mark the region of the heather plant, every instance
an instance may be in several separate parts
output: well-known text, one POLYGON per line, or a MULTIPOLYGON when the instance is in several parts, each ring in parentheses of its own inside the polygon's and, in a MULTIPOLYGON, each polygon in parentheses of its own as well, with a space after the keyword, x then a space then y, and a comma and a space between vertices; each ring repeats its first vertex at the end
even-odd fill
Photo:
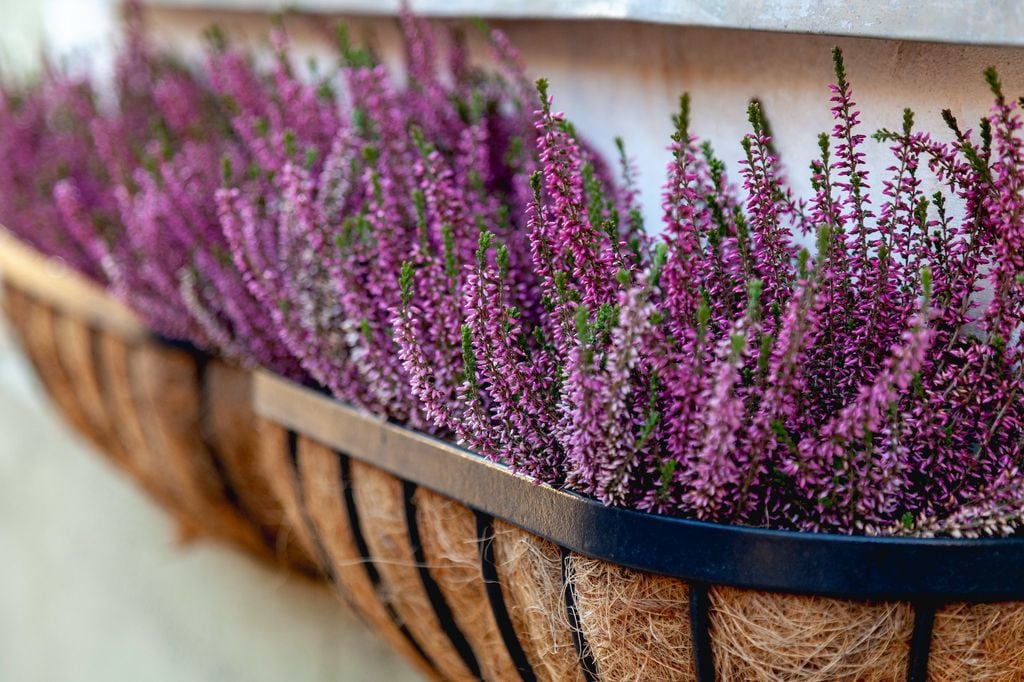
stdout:
POLYGON ((67 229, 84 237, 95 260, 101 264, 113 293, 130 305, 154 331, 171 338, 185 340, 205 350, 269 368, 297 379, 302 377, 289 353, 280 347, 264 309, 250 295, 228 255, 228 244, 220 228, 215 197, 225 159, 241 164, 241 147, 230 131, 224 102, 219 100, 207 79, 217 71, 211 67, 203 74, 185 68, 167 54, 156 51, 146 42, 137 7, 128 14, 125 46, 116 59, 114 106, 91 120, 92 154, 101 160, 105 175, 95 180, 105 191, 102 204, 84 201, 79 183, 61 182, 54 189, 67 229))
POLYGON ((620 144, 620 183, 557 110, 542 79, 535 112, 519 58, 502 33, 488 33, 495 67, 475 68, 457 35, 439 36, 422 20, 403 14, 407 81, 398 78, 339 33, 340 69, 300 75, 282 29, 272 32, 273 57, 267 65, 212 33, 205 67, 192 72, 150 47, 132 13, 107 102, 91 82, 50 68, 36 83, 0 87, 1 218, 15 234, 112 289, 160 333, 318 387, 374 413, 452 439, 530 476, 618 505, 704 520, 810 531, 971 535, 1016 533, 1024 521, 1024 226, 1024 166, 1020 101, 1008 100, 994 70, 985 74, 995 105, 972 131, 946 112, 949 142, 919 131, 908 109, 899 127, 865 135, 839 50, 830 100, 834 127, 820 136, 807 199, 791 190, 760 103, 752 100, 736 178, 691 129, 688 95, 681 97, 662 194, 662 234, 648 236, 640 219, 633 164, 620 144), (868 152, 886 154, 886 171, 868 173, 868 152))
MULTIPOLYGON (((114 75, 109 88, 99 84, 89 86, 98 102, 76 125, 77 149, 57 153, 57 158, 68 159, 77 154, 88 160, 85 172, 65 176, 52 183, 52 200, 58 208, 61 228, 77 240, 93 263, 102 269, 102 279, 127 301, 137 295, 145 297, 135 308, 145 316, 148 304, 158 302, 158 298, 139 290, 149 283, 146 278, 131 282, 135 268, 125 264, 131 257, 133 235, 125 229, 120 216, 118 197, 119 187, 133 184, 136 169, 147 159, 158 155, 174 136, 180 136, 188 126, 197 123, 201 113, 191 111, 200 87, 193 76, 169 55, 152 51, 145 38, 140 6, 129 2, 125 8, 122 43, 115 58, 114 75)), ((161 323, 161 315, 155 312, 147 321, 161 323)))
POLYGON ((96 281, 104 281, 103 269, 78 236, 66 230, 58 208, 53 201, 53 186, 64 179, 73 182, 92 203, 105 189, 90 180, 102 175, 101 163, 90 151, 88 123, 96 117, 96 98, 89 78, 72 75, 52 65, 47 65, 41 75, 28 82, 6 80, 0 83, 0 155, 5 161, 0 167, 0 222, 16 236, 96 281))
POLYGON ((217 110, 199 77, 179 68, 166 68, 140 36, 135 47, 119 60, 122 80, 134 82, 135 100, 121 101, 115 113, 93 121, 99 155, 113 171, 110 190, 116 202, 117 238, 99 239, 95 247, 108 274, 113 292, 137 311, 150 327, 167 337, 186 340, 208 350, 231 350, 224 339, 211 337, 186 305, 181 282, 186 267, 222 246, 217 233, 208 229, 212 194, 208 175, 219 168, 219 157, 224 141, 217 110))
POLYGON ((322 139, 337 127, 337 102, 331 95, 312 95, 318 84, 306 82, 290 66, 291 55, 285 33, 278 27, 270 34, 275 57, 269 67, 259 67, 253 55, 228 44, 216 29, 209 32, 210 46, 204 66, 203 98, 193 110, 202 117, 203 125, 171 147, 164 146, 164 156, 138 172, 137 190, 124 205, 124 220, 151 250, 163 250, 158 234, 169 235, 178 240, 165 270, 175 291, 169 293, 178 312, 191 325, 189 338, 203 346, 252 365, 262 365, 291 378, 304 380, 307 376, 277 334, 270 311, 251 290, 247 273, 231 254, 235 233, 222 223, 221 185, 242 173, 251 191, 270 198, 279 187, 272 182, 274 171, 286 162, 281 139, 273 142, 255 136, 254 123, 259 117, 292 116, 292 120, 313 119, 322 139))
MULTIPOLYGON (((994 71, 985 73, 996 103, 973 135, 945 112, 954 140, 945 144, 916 129, 909 109, 899 129, 878 131, 873 138, 888 147, 891 162, 874 197, 865 158, 868 148, 841 55, 837 49, 831 99, 834 129, 819 138, 821 156, 811 164, 812 199, 801 201, 787 186, 761 106, 752 101, 738 186, 729 182, 724 164, 690 132, 688 96, 681 99, 663 196, 664 231, 656 243, 633 250, 614 233, 599 229, 610 217, 591 210, 574 140, 552 112, 543 83, 537 116, 542 167, 535 176, 529 223, 540 320, 531 319, 509 302, 513 287, 504 274, 507 250, 487 232, 481 237, 476 266, 465 291, 460 403, 433 409, 470 446, 550 483, 563 483, 608 503, 713 521, 841 533, 1002 534, 1013 532, 1021 525, 1020 460, 1024 450, 1024 364, 1021 357, 1022 288, 1020 103, 1006 100, 994 71), (817 239, 814 255, 796 245, 803 235, 817 239), (941 189, 926 197, 925 177, 941 189)), ((437 385, 429 370, 419 384, 437 385)))
MULTIPOLYGON (((400 83, 366 51, 355 48, 341 31, 343 119, 327 138, 298 130, 304 119, 288 122, 270 116, 234 124, 256 130, 249 145, 259 147, 281 139, 280 152, 248 180, 220 193, 222 220, 236 262, 252 292, 271 312, 280 336, 314 381, 339 398, 421 429, 446 431, 448 425, 428 419, 429 405, 418 400, 417 374, 408 363, 425 362, 438 372, 438 404, 452 404, 456 382, 450 351, 460 346, 460 292, 468 264, 472 263, 481 226, 507 236, 516 246, 512 270, 526 278, 528 246, 519 217, 529 191, 528 177, 532 167, 532 125, 521 95, 525 89, 517 56, 500 32, 488 34, 498 69, 471 68, 459 37, 451 36, 447 71, 438 68, 439 41, 427 22, 403 14, 408 83, 400 83), (395 315, 415 290, 416 314, 395 315), (406 348, 414 348, 416 359, 403 356, 406 348)), ((528 297, 529 280, 525 278, 518 287, 528 297)))
MULTIPOLYGON (((293 378, 303 378, 297 363, 279 341, 264 307, 251 295, 229 255, 227 239, 221 229, 215 196, 225 166, 246 167, 246 150, 229 126, 229 97, 220 97, 209 81, 226 65, 214 57, 204 73, 187 69, 167 53, 154 50, 146 39, 139 6, 128 4, 123 43, 117 54, 111 88, 95 85, 89 77, 73 78, 53 69, 39 82, 19 89, 8 84, 4 90, 0 139, 13 163, 6 165, 2 185, 4 218, 14 233, 108 287, 131 307, 156 332, 247 363, 264 365, 293 378)), ((293 93, 276 90, 254 71, 258 92, 266 101, 293 93)), ((323 108, 337 108, 333 101, 323 108)))
POLYGON ((559 359, 571 351, 576 307, 590 305, 606 311, 615 291, 617 272, 637 268, 646 245, 631 183, 633 167, 623 153, 624 188, 616 187, 602 163, 583 144, 562 114, 553 111, 545 82, 540 81, 542 108, 536 117, 534 136, 540 169, 530 173, 530 195, 525 204, 525 224, 519 230, 500 224, 498 230, 479 220, 474 259, 460 268, 423 252, 402 267, 403 304, 397 314, 401 351, 415 391, 431 418, 469 446, 543 480, 561 483, 565 451, 547 427, 559 418, 559 359), (446 336, 426 328, 444 317, 446 336), (427 296, 428 291, 446 292, 449 296, 427 296))

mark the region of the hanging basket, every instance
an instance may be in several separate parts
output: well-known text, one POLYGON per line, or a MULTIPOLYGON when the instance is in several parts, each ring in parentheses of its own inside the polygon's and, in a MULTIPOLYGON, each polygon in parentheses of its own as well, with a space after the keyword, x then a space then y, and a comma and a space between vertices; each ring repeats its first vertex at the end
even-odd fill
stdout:
POLYGON ((819 680, 1024 680, 1024 538, 970 540, 871 538, 773 531, 696 522, 605 507, 587 498, 536 483, 459 448, 346 407, 318 393, 266 373, 256 373, 254 403, 261 420, 261 459, 279 473, 275 490, 296 532, 341 593, 385 639, 428 675, 453 680, 819 680))
POLYGON ((3 308, 7 321, 47 393, 64 418, 108 460, 127 474, 178 520, 184 536, 204 534, 228 540, 262 557, 276 560, 310 574, 316 566, 284 532, 283 513, 254 462, 255 420, 250 408, 251 374, 225 362, 211 359, 187 345, 157 338, 127 309, 100 288, 0 231, 0 274, 3 286, 3 308))

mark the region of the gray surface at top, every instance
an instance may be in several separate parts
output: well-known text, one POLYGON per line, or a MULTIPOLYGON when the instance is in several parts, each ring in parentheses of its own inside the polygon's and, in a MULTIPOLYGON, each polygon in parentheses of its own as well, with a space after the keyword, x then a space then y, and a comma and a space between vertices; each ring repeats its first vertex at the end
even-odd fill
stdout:
MULTIPOLYGON (((667 24, 959 43, 1024 46, 1024 0, 409 0, 408 4, 417 13, 440 17, 469 16, 524 19, 590 19, 631 20, 667 24)), ((148 0, 154 6, 249 10, 282 10, 379 15, 395 14, 400 6, 400 0, 148 0)))

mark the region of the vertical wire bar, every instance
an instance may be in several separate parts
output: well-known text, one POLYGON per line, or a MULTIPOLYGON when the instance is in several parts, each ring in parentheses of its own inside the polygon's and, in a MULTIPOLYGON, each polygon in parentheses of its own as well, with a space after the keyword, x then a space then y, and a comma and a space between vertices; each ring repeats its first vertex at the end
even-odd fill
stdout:
POLYGON ((200 440, 211 464, 223 496, 230 506, 234 510, 246 521, 255 525, 244 507, 223 463, 220 453, 210 434, 208 415, 212 411, 207 379, 209 358, 198 349, 187 348, 195 364, 195 379, 198 403, 197 412, 200 440))
POLYGON ((569 577, 569 569, 570 551, 563 547, 559 547, 561 560, 561 575, 564 600, 568 621, 581 672, 585 682, 598 682, 598 668, 580 625, 576 603, 575 585, 569 577))
POLYGON ((715 682, 716 674, 711 646, 708 609, 710 605, 708 586, 702 583, 694 582, 689 584, 689 613, 694 665, 697 682, 715 682))
POLYGON ((308 536, 312 541, 317 560, 325 576, 332 584, 336 584, 336 578, 330 558, 310 517, 305 502, 301 482, 299 478, 297 443, 299 437, 295 431, 287 429, 287 450, 291 466, 290 481, 296 501, 301 522, 308 536))
MULTIPOLYGON (((108 378, 108 368, 102 354, 100 343, 100 333, 93 325, 87 325, 90 359, 100 392, 102 408, 107 415, 114 415, 115 411, 111 404, 110 390, 108 378)), ((111 439, 110 447, 117 453, 121 441, 116 429, 121 425, 116 423, 112 417, 107 424, 109 432, 108 434, 111 439)))
POLYGON ((928 667, 936 607, 934 603, 925 601, 914 603, 914 624, 910 642, 907 675, 908 682, 926 682, 928 675, 928 667))
POLYGON ((354 613, 362 615, 360 611, 356 606, 349 595, 338 582, 331 559, 309 514, 305 502, 305 498, 299 474, 298 461, 298 434, 290 428, 287 432, 287 447, 291 468, 291 482, 301 522, 314 546, 317 560, 323 573, 338 595, 354 613))
POLYGON ((421 582, 441 628, 471 674, 478 679, 482 679, 482 671, 471 646, 459 628, 439 586, 431 574, 427 565, 424 551, 420 537, 415 504, 413 498, 417 487, 415 483, 403 480, 402 485, 408 538, 421 582))
POLYGON ((351 481, 350 457, 344 453, 334 452, 339 458, 339 485, 341 490, 348 519, 349 531, 368 579, 388 616, 404 638, 415 651, 433 670, 437 672, 437 666, 406 626, 390 601, 384 594, 381 577, 375 565, 361 526, 360 515, 351 481))
POLYGON ((493 546, 494 536, 493 520, 491 516, 478 511, 474 511, 477 529, 477 541, 481 562, 481 573, 486 593, 494 619, 509 655, 523 682, 536 682, 536 675, 522 647, 506 607, 500 581, 495 563, 493 546))

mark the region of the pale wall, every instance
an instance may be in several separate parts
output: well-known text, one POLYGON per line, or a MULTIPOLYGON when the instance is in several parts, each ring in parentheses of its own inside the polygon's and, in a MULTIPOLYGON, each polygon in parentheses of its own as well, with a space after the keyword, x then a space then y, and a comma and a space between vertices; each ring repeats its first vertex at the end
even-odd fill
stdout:
POLYGON ((21 0, 0 0, 0 73, 18 72, 30 67, 36 59, 43 34, 43 12, 40 4, 21 0))
MULTIPOLYGON (((832 79, 831 47, 838 44, 845 51, 848 70, 867 134, 882 126, 899 127, 904 106, 915 109, 920 126, 948 138, 939 112, 948 106, 969 128, 991 103, 981 73, 989 64, 997 66, 1010 95, 1024 94, 1024 48, 1001 48, 685 27, 609 21, 493 21, 508 33, 525 58, 532 76, 549 77, 556 108, 564 110, 586 136, 608 155, 614 155, 614 137, 621 134, 640 165, 643 196, 649 226, 659 221, 659 196, 671 127, 670 119, 682 90, 692 92, 694 132, 710 139, 719 153, 732 163, 741 156, 739 140, 748 129, 745 106, 754 95, 762 100, 775 130, 777 145, 798 191, 807 194, 806 168, 817 152, 817 133, 831 129, 827 86, 832 79)), ((261 36, 267 21, 257 14, 162 9, 152 12, 153 25, 163 40, 196 46, 195 34, 214 21, 236 35, 261 36)), ((326 54, 335 19, 299 14, 286 22, 297 43, 317 54, 326 54)), ((400 53, 394 19, 376 17, 350 20, 352 34, 369 38, 393 63, 400 53)), ((875 154, 868 156, 883 168, 888 163, 871 142, 875 154)))

